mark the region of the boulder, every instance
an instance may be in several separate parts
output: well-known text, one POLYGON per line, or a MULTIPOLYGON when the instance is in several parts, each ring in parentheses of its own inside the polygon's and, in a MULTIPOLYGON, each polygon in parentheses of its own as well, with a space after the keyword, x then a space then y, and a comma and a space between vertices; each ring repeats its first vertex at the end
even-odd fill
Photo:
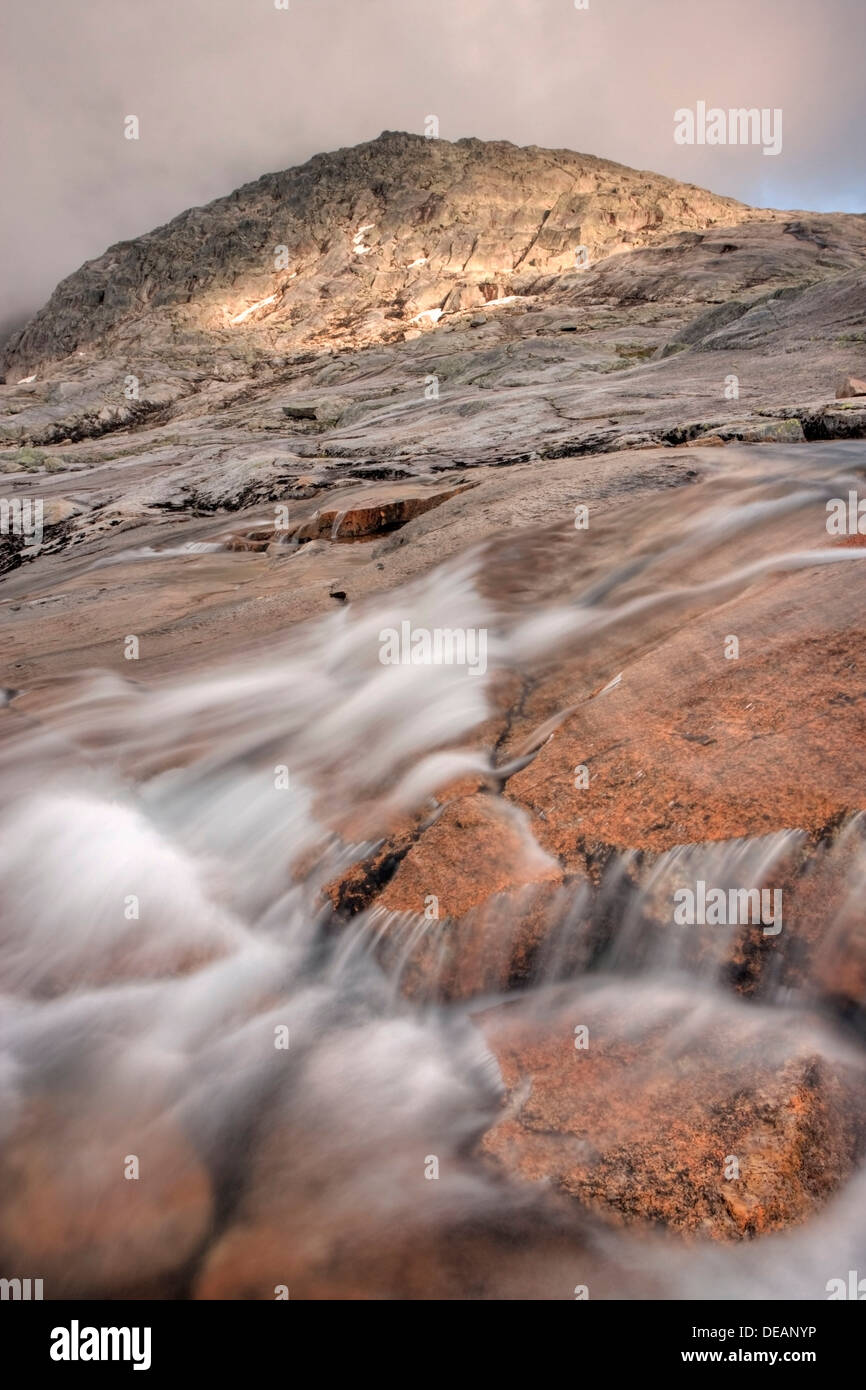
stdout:
POLYGON ((864 1151, 866 1082, 861 1064, 836 1058, 814 1021, 760 1012, 695 991, 687 994, 665 985, 631 985, 621 980, 545 993, 523 1004, 505 1004, 482 1015, 479 1025, 500 1066, 508 1091, 501 1122, 483 1137, 481 1148, 498 1169, 530 1182, 550 1185, 616 1224, 653 1223, 722 1240, 739 1240, 805 1221, 854 1173, 864 1151))
MULTIPOLYGON (((369 917, 379 959, 388 973, 398 978, 403 992, 414 999, 459 998, 502 988, 529 978, 549 933, 551 918, 565 909, 560 864, 537 848, 521 811, 491 796, 476 793, 449 802, 433 825, 404 852, 384 889, 374 898, 376 911, 369 917)), ((332 899, 338 906, 354 885, 350 875, 338 886, 332 885, 332 899)), ((372 885, 382 870, 381 859, 367 866, 367 881, 372 885)), ((363 900, 363 878, 355 869, 354 901, 363 900)))
POLYGON ((847 399, 862 396, 866 396, 866 381, 853 376, 849 376, 841 383, 836 392, 836 399, 847 399))
POLYGON ((375 493, 356 501, 348 499, 342 504, 325 507, 315 513, 311 519, 301 524, 296 533, 297 539, 307 540, 321 537, 336 540, 356 540, 387 533, 440 505, 465 489, 465 485, 444 490, 425 492, 420 489, 408 495, 390 495, 386 492, 377 497, 375 493))
POLYGON ((290 420, 314 422, 326 426, 332 426, 337 424, 350 402, 326 398, 325 400, 292 402, 282 407, 283 414, 290 420))

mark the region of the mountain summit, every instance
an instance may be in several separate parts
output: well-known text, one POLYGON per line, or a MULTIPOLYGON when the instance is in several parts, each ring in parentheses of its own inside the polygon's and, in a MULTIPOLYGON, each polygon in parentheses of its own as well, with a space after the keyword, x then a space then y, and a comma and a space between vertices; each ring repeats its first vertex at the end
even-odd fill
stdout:
POLYGON ((67 466, 70 446, 129 431, 124 448, 170 447, 186 481, 144 464, 148 501, 196 497, 196 506, 230 506, 272 493, 274 479, 248 476, 239 459, 257 459, 266 439, 278 480, 307 475, 300 458, 358 459, 380 477, 462 464, 497 463, 684 442, 697 437, 852 437, 864 428, 860 411, 826 410, 841 379, 862 376, 859 348, 866 309, 866 217, 757 210, 676 181, 579 154, 470 139, 452 143, 388 131, 367 145, 317 156, 298 169, 265 177, 140 238, 119 244, 63 281, 44 307, 8 346, 0 402, 0 443, 19 449, 0 459, 3 470, 67 466), (31 461, 27 449, 63 448, 63 458, 31 461), (211 450, 226 457, 213 476, 211 450))
POLYGON ((372 142, 315 157, 300 167, 264 177, 138 238, 117 244, 64 280, 41 310, 6 346, 5 365, 9 380, 95 345, 102 353, 166 347, 194 359, 219 343, 231 349, 238 339, 272 352, 340 345, 359 346, 411 336, 441 316, 540 291, 550 277, 578 275, 603 257, 652 244, 667 235, 768 217, 737 202, 673 180, 579 153, 468 139, 451 142, 386 131, 372 142))

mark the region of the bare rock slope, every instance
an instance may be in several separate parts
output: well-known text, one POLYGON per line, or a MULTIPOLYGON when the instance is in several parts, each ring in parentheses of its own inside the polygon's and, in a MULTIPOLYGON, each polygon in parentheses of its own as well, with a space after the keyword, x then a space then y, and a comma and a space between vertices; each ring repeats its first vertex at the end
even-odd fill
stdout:
POLYGON ((300 168, 268 175, 203 208, 190 210, 148 235, 114 246, 61 283, 44 308, 7 347, 6 367, 30 370, 84 348, 167 344, 182 356, 231 345, 236 328, 245 327, 243 338, 278 351, 310 346, 380 342, 399 338, 420 313, 472 308, 537 286, 543 276, 575 269, 579 247, 592 262, 621 250, 647 245, 661 234, 737 223, 756 215, 736 201, 589 156, 466 139, 455 144, 387 131, 370 144, 317 156, 300 168))

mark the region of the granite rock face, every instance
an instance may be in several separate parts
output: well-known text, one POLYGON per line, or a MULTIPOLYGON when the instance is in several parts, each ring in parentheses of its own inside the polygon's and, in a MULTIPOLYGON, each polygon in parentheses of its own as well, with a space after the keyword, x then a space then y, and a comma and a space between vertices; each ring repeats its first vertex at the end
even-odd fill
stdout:
POLYGON ((502 1121, 485 1136, 482 1148, 498 1165, 530 1182, 549 1181, 615 1223, 651 1222, 724 1240, 749 1238, 801 1222, 850 1177, 864 1153, 864 1074, 809 1053, 807 1024, 765 1021, 756 1030, 742 1011, 718 1005, 710 1032, 693 1028, 695 1006, 685 995, 652 1001, 618 982, 616 986, 537 998, 530 1007, 507 1005, 486 1015, 481 1028, 500 1061, 511 1099, 502 1121))
POLYGON ((337 344, 354 346, 397 339, 426 316, 476 308, 527 290, 541 279, 653 241, 661 233, 735 224, 755 214, 733 200, 589 156, 468 139, 453 143, 387 131, 369 144, 316 157, 300 168, 266 176, 135 241, 118 244, 61 283, 46 306, 6 348, 6 371, 24 374, 83 349, 164 345, 183 357, 211 347, 214 338, 229 352, 234 342, 270 346, 274 354, 337 344))

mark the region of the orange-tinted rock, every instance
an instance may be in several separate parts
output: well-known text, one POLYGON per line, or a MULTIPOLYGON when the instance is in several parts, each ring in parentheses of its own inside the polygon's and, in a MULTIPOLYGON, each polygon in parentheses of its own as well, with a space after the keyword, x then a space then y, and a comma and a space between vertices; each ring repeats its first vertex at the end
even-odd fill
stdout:
POLYGON ((518 811, 494 797, 478 794, 449 802, 441 814, 405 856, 377 903, 393 911, 423 912, 429 895, 435 895, 439 917, 460 917, 495 894, 527 884, 558 881, 561 877, 557 863, 539 851, 518 811))
POLYGON ((836 399, 846 399, 861 396, 866 396, 866 381, 852 376, 850 376, 841 383, 836 392, 836 399))
MULTIPOLYGON (((527 693, 514 694, 508 744, 498 758, 519 758, 533 729, 547 730, 535 757, 505 782, 504 799, 530 815, 517 847, 497 798, 488 793, 454 802, 406 848, 399 845, 397 868, 372 885, 363 905, 409 915, 382 932, 383 948, 399 938, 400 947, 379 957, 404 973, 404 988, 461 995, 523 979, 564 918, 551 885, 567 882, 566 916, 586 879, 595 882, 624 855, 622 888, 596 915, 596 944, 583 937, 575 961, 585 965, 633 906, 638 911, 638 957, 650 960, 652 940, 666 937, 682 965, 711 961, 744 993, 780 983, 801 989, 813 974, 808 958, 825 961, 818 977, 846 972, 845 950, 860 958, 853 923, 827 953, 822 944, 834 929, 826 888, 818 893, 819 914, 810 907, 809 866, 828 832, 862 805, 866 768, 866 642, 862 598, 866 570, 850 564, 781 576, 671 630, 647 628, 647 648, 632 654, 614 645, 605 670, 605 642, 534 680, 527 693), (683 845, 731 847, 736 886, 736 841, 799 829, 811 837, 801 845, 795 839, 761 884, 749 876, 739 886, 784 889, 786 925, 778 936, 744 926, 723 942, 704 934, 672 943, 673 882, 656 882, 654 892, 638 903, 658 856, 683 845), (550 856, 551 868, 538 874, 528 866, 539 861, 530 837, 550 856), (726 660, 726 642, 736 635, 740 656, 726 660), (439 914, 423 918, 431 894, 439 914), (408 957, 403 949, 417 926, 408 957)), ((553 588, 561 556, 555 543, 542 556, 542 581, 553 588)))
MULTIPOLYGON (((377 959, 391 978, 399 983, 402 994, 416 1000, 442 999, 453 1000, 511 988, 532 980, 541 963, 555 950, 555 925, 567 916, 569 889, 552 881, 496 894, 458 919, 430 920, 412 913, 371 913, 370 928, 377 936, 377 959)), ((574 967, 583 960, 584 935, 577 935, 572 942, 568 958, 574 967)))
POLYGON ((45 1298, 170 1297, 181 1293, 187 1265, 203 1246, 213 1217, 210 1178, 175 1120, 145 1107, 113 1110, 103 1097, 99 1104, 78 1093, 63 1098, 43 1095, 26 1103, 17 1128, 0 1150, 0 1273, 7 1277, 33 1274, 43 1279, 45 1298), (139 1178, 125 1177, 130 1157, 138 1159, 139 1178))
POLYGON ((477 792, 448 802, 441 814, 400 859, 395 872, 376 898, 371 927, 378 937, 378 958, 390 974, 398 973, 404 992, 415 997, 460 997, 506 986, 530 975, 535 956, 547 937, 550 914, 562 911, 558 890, 563 880, 558 863, 538 850, 519 811, 495 797, 477 792))
POLYGON ((360 539, 385 533, 398 528, 414 518, 440 505, 464 489, 464 485, 443 491, 426 493, 420 491, 409 496, 386 497, 320 509, 311 520, 302 524, 296 533, 298 539, 315 539, 320 537, 338 540, 360 539))
POLYGON ((533 762, 508 783, 508 795, 532 811, 540 844, 567 862, 581 859, 588 844, 660 850, 681 844, 765 834, 783 828, 821 829, 842 813, 860 809, 866 761, 866 648, 861 579, 849 572, 787 578, 731 609, 687 624, 626 666, 619 684, 600 698, 579 703, 533 762), (576 792, 572 770, 579 763, 589 768, 589 786, 576 792), (725 642, 731 634, 739 639, 739 658, 725 659, 725 642))
POLYGON ((834 1004, 846 1015, 866 1011, 866 914, 864 910, 864 884, 866 880, 866 823, 862 814, 847 822, 809 857, 803 871, 787 891, 786 906, 787 924, 780 971, 780 982, 834 1004))
POLYGON ((574 1298, 574 1284, 592 1282, 595 1296, 626 1294, 633 1286, 627 1251, 603 1256, 592 1249, 593 1224, 570 1204, 494 1174, 471 1150, 495 1116, 499 1085, 479 1040, 467 1025, 462 1060, 437 1048, 436 1031, 420 1033, 407 1022, 329 1035, 308 1061, 303 1082, 264 1120, 244 1158, 243 1185, 229 1223, 201 1262, 194 1297, 274 1300, 282 1287, 291 1299, 468 1298, 574 1298), (439 1165, 430 1173, 431 1154, 439 1165))
POLYGON ((504 1119, 483 1138, 482 1149, 499 1167, 528 1181, 548 1182, 616 1223, 652 1222, 721 1239, 736 1239, 782 1228, 808 1218, 854 1171, 866 1141, 863 1105, 866 1087, 862 1069, 829 1058, 813 1025, 751 1015, 745 1006, 680 995, 647 986, 630 988, 622 981, 597 991, 560 990, 529 1005, 504 1005, 481 1019, 482 1032, 498 1059, 509 1093, 504 1119))

